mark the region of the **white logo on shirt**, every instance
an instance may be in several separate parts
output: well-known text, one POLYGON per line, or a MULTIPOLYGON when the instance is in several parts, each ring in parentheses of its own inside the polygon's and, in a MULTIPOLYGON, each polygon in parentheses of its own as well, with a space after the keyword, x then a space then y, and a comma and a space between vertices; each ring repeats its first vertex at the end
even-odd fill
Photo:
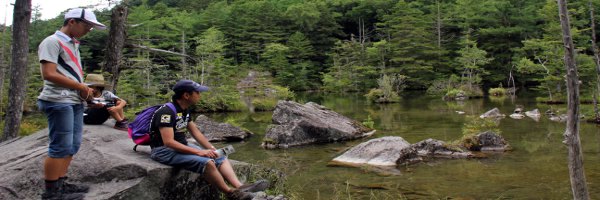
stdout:
POLYGON ((161 115, 161 123, 168 123, 172 120, 170 120, 171 115, 161 115))

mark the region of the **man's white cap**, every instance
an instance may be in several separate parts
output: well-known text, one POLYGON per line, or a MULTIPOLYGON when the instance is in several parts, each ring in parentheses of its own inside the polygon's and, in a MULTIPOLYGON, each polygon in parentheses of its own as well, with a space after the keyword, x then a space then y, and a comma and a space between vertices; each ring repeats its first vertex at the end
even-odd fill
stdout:
POLYGON ((105 25, 97 21, 95 14, 90 10, 89 9, 79 8, 75 8, 70 10, 65 14, 65 19, 74 18, 78 18, 90 23, 94 25, 94 28, 102 30, 106 29, 105 25))

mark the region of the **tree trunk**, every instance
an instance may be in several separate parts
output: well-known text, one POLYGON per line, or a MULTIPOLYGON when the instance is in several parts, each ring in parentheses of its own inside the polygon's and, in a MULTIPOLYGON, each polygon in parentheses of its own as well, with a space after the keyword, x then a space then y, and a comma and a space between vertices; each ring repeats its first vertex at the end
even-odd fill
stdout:
MULTIPOLYGON (((3 97, 4 91, 5 76, 5 72, 8 67, 7 64, 9 63, 6 56, 7 54, 6 43, 5 39, 6 35, 6 32, 8 28, 6 25, 6 15, 5 13, 5 18, 4 25, 1 38, 2 37, 0 45, 0 97, 3 97)), ((0 98, 0 118, 0 122, 3 121, 3 116, 1 113, 3 113, 4 103, 3 98, 0 98)))
POLYGON ((29 49, 29 41, 28 32, 31 16, 31 0, 17 0, 14 5, 13 24, 13 29, 12 58, 10 83, 9 92, 9 98, 4 129, 3 134, 2 141, 19 136, 18 135, 22 117, 23 105, 26 95, 27 77, 27 61, 29 49))
POLYGON ((579 95, 578 74, 575 59, 575 49, 570 31, 570 25, 566 0, 557 0, 562 31, 563 41, 565 49, 565 57, 564 57, 567 76, 567 92, 568 100, 567 123, 564 135, 565 139, 564 141, 568 149, 568 163, 571 186, 573 194, 573 199, 582 200, 586 200, 590 198, 587 189, 583 163, 583 158, 579 135, 579 95))
POLYGON ((125 25, 128 13, 126 4, 123 3, 114 7, 112 11, 110 29, 107 44, 106 62, 103 68, 103 72, 109 72, 110 74, 108 78, 113 92, 115 92, 117 86, 122 62, 121 63, 122 55, 122 50, 124 46, 126 37, 126 29, 125 25))
MULTIPOLYGON (((186 57, 184 56, 181 57, 182 70, 182 74, 184 79, 190 79, 190 76, 188 72, 187 71, 187 66, 186 57)), ((186 55, 186 46, 185 31, 182 31, 181 42, 182 43, 181 52, 184 55, 186 55)))
POLYGON ((591 33, 592 38, 591 43, 594 61, 596 68, 597 77, 596 82, 596 91, 595 91, 593 96, 594 100, 594 104, 595 122, 599 122, 600 120, 600 115, 598 107, 598 94, 600 91, 600 61, 598 47, 596 42, 597 42, 596 36, 595 27, 594 8, 591 0, 590 0, 589 5, 590 11, 591 33))

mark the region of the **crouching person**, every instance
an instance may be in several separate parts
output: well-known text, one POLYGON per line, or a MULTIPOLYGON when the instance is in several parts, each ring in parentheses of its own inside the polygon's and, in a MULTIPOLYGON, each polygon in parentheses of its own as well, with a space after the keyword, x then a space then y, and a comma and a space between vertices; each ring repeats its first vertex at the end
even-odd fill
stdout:
POLYGON ((111 92, 104 89, 108 86, 105 84, 104 77, 100 74, 88 74, 85 79, 86 83, 89 87, 93 89, 92 95, 94 99, 88 103, 88 108, 86 108, 84 118, 84 123, 97 125, 98 124, 103 124, 109 117, 113 117, 116 121, 114 127, 116 129, 120 130, 127 131, 128 120, 125 118, 124 111, 124 107, 127 103, 126 101, 120 98, 111 92))
POLYGON ((226 156, 220 157, 215 153, 215 148, 199 130, 191 120, 190 112, 189 108, 199 102, 201 97, 200 92, 204 92, 210 89, 190 80, 182 80, 177 82, 173 89, 175 93, 171 99, 177 111, 175 112, 167 106, 163 106, 156 111, 153 117, 151 125, 151 158, 156 161, 171 166, 181 168, 202 174, 204 179, 224 193, 230 199, 252 199, 254 196, 253 192, 261 191, 267 188, 269 184, 265 180, 258 181, 252 184, 244 185, 239 181, 231 165, 226 156), (202 147, 187 143, 185 134, 187 128, 191 135, 202 147), (227 186, 228 182, 232 187, 227 186))

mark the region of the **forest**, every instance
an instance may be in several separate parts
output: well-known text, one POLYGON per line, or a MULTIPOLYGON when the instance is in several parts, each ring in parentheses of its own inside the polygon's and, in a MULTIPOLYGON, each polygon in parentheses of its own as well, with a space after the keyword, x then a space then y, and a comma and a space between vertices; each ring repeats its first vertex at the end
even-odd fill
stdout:
MULTIPOLYGON (((485 96, 488 88, 514 87, 518 89, 537 90, 550 100, 566 101, 564 54, 557 4, 555 0, 485 0, 366 0, 255 0, 249 1, 227 0, 131 0, 120 2, 127 10, 125 47, 117 66, 106 66, 106 52, 109 31, 94 31, 82 38, 81 52, 85 73, 101 73, 113 80, 115 93, 129 102, 128 109, 131 113, 138 108, 163 102, 170 98, 170 87, 178 80, 184 78, 195 80, 213 88, 202 100, 196 109, 204 112, 227 111, 240 111, 246 109, 240 97, 240 82, 251 72, 257 74, 258 89, 248 95, 256 97, 253 102, 258 110, 273 109, 277 99, 293 98, 294 92, 313 91, 340 93, 357 93, 394 98, 406 90, 426 90, 429 94, 442 96, 458 89, 472 96, 485 96), (119 75, 110 74, 112 68, 117 68, 119 75)), ((569 9, 582 97, 591 99, 596 87, 596 66, 594 62, 593 33, 598 34, 597 22, 590 22, 599 15, 592 9, 600 7, 600 1, 574 0, 569 2, 569 9)), ((29 32, 29 48, 26 95, 24 113, 36 112, 35 102, 42 84, 37 59, 37 47, 41 40, 58 29, 63 21, 62 14, 51 20, 40 20, 39 7, 33 7, 29 32)), ((11 27, 1 27, 2 31, 0 62, 2 82, 0 89, 2 111, 6 110, 8 81, 11 75, 7 70, 10 62, 11 27)), ((111 23, 111 10, 96 10, 99 20, 107 25, 111 23)))

